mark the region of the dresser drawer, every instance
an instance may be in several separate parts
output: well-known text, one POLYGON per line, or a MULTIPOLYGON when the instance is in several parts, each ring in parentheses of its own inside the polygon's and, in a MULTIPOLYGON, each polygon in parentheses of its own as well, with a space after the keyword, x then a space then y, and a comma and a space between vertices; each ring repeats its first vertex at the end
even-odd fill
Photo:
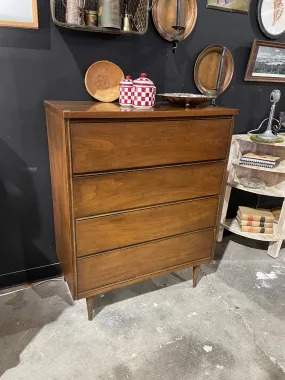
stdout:
POLYGON ((87 258, 77 260, 79 293, 98 288, 115 283, 161 271, 168 268, 172 268, 189 262, 209 257, 211 256, 214 237, 214 230, 207 230, 181 236, 144 244, 139 246, 123 249, 105 254, 97 255, 87 258))
POLYGON ((146 209, 104 216, 95 218, 76 221, 77 256, 82 256, 115 249, 139 243, 211 227, 215 225, 219 197, 212 197, 214 198, 200 199, 195 201, 183 202, 176 204, 154 207, 146 209))
POLYGON ((225 162, 216 162, 214 163, 197 164, 156 169, 150 169, 122 172, 109 174, 78 177, 74 178, 73 188, 74 190, 74 209, 75 217, 83 217, 123 210, 166 203, 219 194, 221 190, 222 181, 225 162))
POLYGON ((163 121, 151 120, 147 122, 132 121, 105 123, 71 123, 72 164, 74 173, 80 173, 110 171, 119 169, 147 167, 171 164, 224 159, 226 156, 230 134, 231 119, 210 119, 196 120, 190 119, 173 121, 161 120, 163 121))

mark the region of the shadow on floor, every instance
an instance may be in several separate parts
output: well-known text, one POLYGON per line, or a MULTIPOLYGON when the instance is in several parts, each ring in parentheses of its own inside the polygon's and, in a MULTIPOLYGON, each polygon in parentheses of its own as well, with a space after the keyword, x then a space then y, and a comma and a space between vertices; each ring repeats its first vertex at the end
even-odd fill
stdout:
MULTIPOLYGON (((175 285, 184 282, 192 280, 192 268, 178 272, 174 272, 151 279, 147 280, 134 284, 113 290, 106 293, 101 294, 94 296, 93 301, 94 308, 93 313, 93 319, 107 306, 145 294, 175 285)), ((188 285, 192 287, 192 282, 188 285)))
POLYGON ((225 235, 222 242, 216 244, 216 248, 212 264, 207 265, 207 269, 208 274, 212 274, 216 272, 220 265, 223 260, 235 260, 236 255, 234 254, 238 252, 238 259, 247 261, 248 260, 253 260, 258 258, 260 260, 266 260, 270 257, 267 254, 268 246, 268 242, 263 241, 259 241, 242 237, 234 234, 228 234, 230 235, 225 235), (239 247, 243 247, 241 249, 243 252, 240 257, 240 253, 239 247), (264 255, 260 256, 260 251, 264 251, 264 255), (259 251, 258 256, 256 256, 256 251, 259 251))
MULTIPOLYGON (((67 287, 63 280, 53 280, 53 281, 11 294, 3 295, 0 298, 0 378, 8 370, 17 366, 20 362, 20 358, 21 354, 44 326, 56 321, 63 312, 73 303, 67 287)), ((39 360, 41 359, 39 352, 39 360)))

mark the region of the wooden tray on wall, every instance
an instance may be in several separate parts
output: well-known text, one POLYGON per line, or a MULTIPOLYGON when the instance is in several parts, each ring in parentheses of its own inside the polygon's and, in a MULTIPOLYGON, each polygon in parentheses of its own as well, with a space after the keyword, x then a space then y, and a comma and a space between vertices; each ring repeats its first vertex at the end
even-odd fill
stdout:
POLYGON ((165 39, 169 41, 181 41, 187 38, 194 28, 197 20, 197 0, 182 0, 181 5, 181 26, 185 26, 185 30, 180 34, 178 36, 172 26, 176 24, 176 18, 177 0, 153 0, 152 16, 156 28, 159 34, 165 39))
MULTIPOLYGON (((198 57, 195 64, 194 71, 194 79, 196 86, 200 92, 206 95, 216 95, 216 87, 221 59, 222 54, 223 46, 219 45, 211 45, 203 50, 198 57)), ((234 71, 234 61, 231 52, 225 47, 224 67, 222 72, 221 83, 219 94, 220 94, 226 90, 231 82, 234 71)))

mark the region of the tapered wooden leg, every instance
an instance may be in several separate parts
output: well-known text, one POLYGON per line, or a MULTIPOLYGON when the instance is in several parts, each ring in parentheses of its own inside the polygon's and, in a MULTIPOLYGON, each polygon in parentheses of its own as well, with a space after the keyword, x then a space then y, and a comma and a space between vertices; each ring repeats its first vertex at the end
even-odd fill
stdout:
POLYGON ((200 265, 198 266, 193 266, 193 287, 195 288, 197 284, 199 272, 200 270, 200 265))
POLYGON ((90 298, 86 298, 87 307, 88 315, 88 320, 91 321, 92 321, 93 317, 93 297, 88 297, 90 298))

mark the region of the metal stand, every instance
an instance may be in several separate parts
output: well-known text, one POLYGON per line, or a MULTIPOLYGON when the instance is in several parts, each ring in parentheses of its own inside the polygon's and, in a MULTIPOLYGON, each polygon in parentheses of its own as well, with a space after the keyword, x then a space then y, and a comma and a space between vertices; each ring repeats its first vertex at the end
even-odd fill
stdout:
POLYGON ((280 90, 273 90, 270 96, 270 101, 273 103, 271 107, 269 117, 268 119, 264 119, 258 128, 250 131, 248 133, 249 135, 253 135, 252 131, 253 132, 258 131, 262 126, 265 121, 268 120, 267 128, 265 132, 260 134, 254 134, 258 139, 263 140, 276 140, 281 137, 276 133, 277 134, 272 133, 274 128, 277 132, 281 127, 280 123, 277 119, 278 125, 278 127, 272 125, 273 121, 273 120, 277 120, 274 117, 276 105, 279 101, 281 96, 281 94, 280 90))

